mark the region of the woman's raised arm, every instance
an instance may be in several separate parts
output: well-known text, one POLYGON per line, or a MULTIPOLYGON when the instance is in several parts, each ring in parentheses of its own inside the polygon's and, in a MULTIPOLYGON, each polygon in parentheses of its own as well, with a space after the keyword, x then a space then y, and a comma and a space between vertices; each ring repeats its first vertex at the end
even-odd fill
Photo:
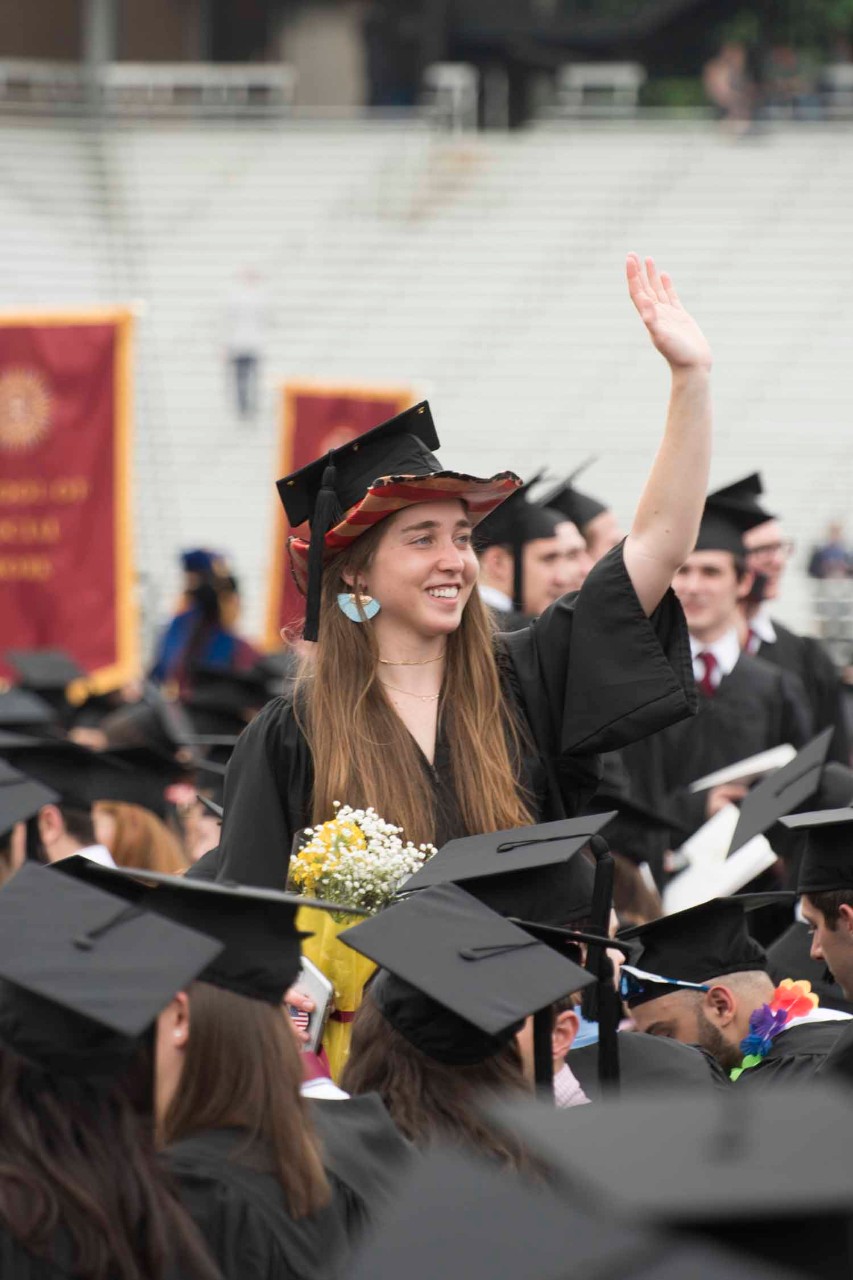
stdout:
POLYGON ((642 264, 635 253, 627 258, 628 290, 655 346, 668 362, 672 375, 672 386, 664 436, 644 489, 624 549, 625 566, 644 611, 650 615, 661 600, 677 569, 693 550, 707 490, 711 452, 712 420, 710 387, 711 351, 702 331, 682 305, 667 273, 659 273, 650 257, 642 264))

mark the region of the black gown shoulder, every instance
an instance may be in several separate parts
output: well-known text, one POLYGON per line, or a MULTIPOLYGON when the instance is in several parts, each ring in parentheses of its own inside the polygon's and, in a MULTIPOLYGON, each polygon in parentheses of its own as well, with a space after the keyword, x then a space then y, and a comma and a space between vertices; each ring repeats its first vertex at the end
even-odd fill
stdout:
POLYGON ((334 1275, 347 1250, 346 1213, 342 1195, 333 1178, 331 1205, 316 1214, 297 1220, 291 1217, 280 1185, 263 1148, 247 1146, 247 1135, 237 1129, 205 1131, 171 1145, 162 1156, 176 1184, 182 1202, 200 1231, 225 1280, 326 1280, 334 1275))
POLYGON ((736 1089, 759 1089, 769 1086, 804 1083, 819 1073, 833 1050, 853 1023, 847 1019, 821 1022, 805 1023, 788 1028, 777 1036, 767 1056, 759 1063, 742 1072, 733 1085, 736 1089))
MULTIPOLYGON (((636 1031, 618 1032, 620 1068, 620 1092, 625 1096, 683 1090, 711 1091, 730 1088, 728 1076, 714 1059, 700 1047, 636 1031)), ((598 1044, 589 1044, 569 1052, 566 1062, 591 1102, 602 1098, 602 1086, 598 1077, 598 1044)))

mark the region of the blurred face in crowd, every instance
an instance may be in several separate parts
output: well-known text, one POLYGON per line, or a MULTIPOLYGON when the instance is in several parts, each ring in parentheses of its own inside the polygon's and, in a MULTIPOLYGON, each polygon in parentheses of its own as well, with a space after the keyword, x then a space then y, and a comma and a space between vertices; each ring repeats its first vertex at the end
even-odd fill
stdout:
POLYGON ((783 537, 781 527, 775 518, 749 530, 742 536, 747 553, 747 567, 754 573, 760 573, 767 579, 763 597, 767 600, 773 600, 779 597, 782 578, 794 546, 783 537))
MULTIPOLYGON (((580 564, 577 545, 559 535, 548 538, 535 539, 525 544, 522 549, 523 594, 522 613, 537 617, 553 602, 581 584, 577 582, 580 564)), ((484 583, 498 590, 511 599, 514 591, 514 564, 512 552, 508 547, 496 546, 484 549, 480 555, 480 576, 484 583)))
POLYGON ((752 575, 748 573, 738 576, 734 555, 726 551, 695 551, 677 572, 673 581, 673 587, 683 607, 688 627, 694 638, 703 643, 711 643, 720 638, 736 623, 738 602, 748 594, 752 583, 752 575))
POLYGON ((556 531, 565 558, 567 577, 566 591, 579 590, 593 565, 593 561, 587 548, 586 542, 574 522, 567 521, 560 524, 556 531))
POLYGON ((380 602, 381 608, 374 624, 381 648, 383 636, 397 635, 401 639, 407 635, 416 640, 439 638, 457 629, 478 576, 478 563, 472 547, 472 528, 463 503, 455 500, 419 504, 406 508, 384 521, 382 534, 370 563, 358 573, 358 586, 380 602))
POLYGON ((586 524, 583 531, 590 557, 593 564, 603 557, 606 553, 621 542, 624 536, 615 514, 611 510, 606 510, 595 517, 586 524))
POLYGON ((825 963, 842 989, 847 1000, 853 999, 853 907, 846 904, 840 905, 838 918, 833 925, 829 924, 824 914, 805 894, 801 900, 802 913, 811 931, 811 958, 825 963))

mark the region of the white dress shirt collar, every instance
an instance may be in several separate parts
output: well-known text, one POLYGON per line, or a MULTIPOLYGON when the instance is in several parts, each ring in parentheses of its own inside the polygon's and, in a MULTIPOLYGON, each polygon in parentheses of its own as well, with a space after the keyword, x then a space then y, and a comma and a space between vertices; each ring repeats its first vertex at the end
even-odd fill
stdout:
POLYGON ((769 605, 765 602, 760 605, 756 612, 749 621, 749 630, 754 633, 762 643, 772 644, 776 642, 777 636, 772 620, 769 614, 769 605))
POLYGON ((497 588, 481 582, 477 588, 482 599, 486 605, 501 613, 508 613, 513 611, 513 603, 511 598, 497 588))
POLYGON ((698 682, 704 675, 704 664, 697 659, 700 653, 710 652, 716 660, 716 665, 712 679, 714 687, 718 686, 722 679, 733 671, 741 652, 737 628, 733 627, 716 641, 704 644, 695 639, 693 635, 689 637, 693 662, 694 676, 698 682))

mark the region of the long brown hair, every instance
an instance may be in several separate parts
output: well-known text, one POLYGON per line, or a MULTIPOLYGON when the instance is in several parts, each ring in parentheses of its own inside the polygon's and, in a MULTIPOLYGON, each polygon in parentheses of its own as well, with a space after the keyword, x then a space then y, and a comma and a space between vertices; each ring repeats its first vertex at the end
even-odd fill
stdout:
MULTIPOLYGON (((331 562, 324 571, 319 637, 313 657, 303 665, 297 682, 296 711, 311 749, 314 769, 313 822, 322 822, 332 817, 334 800, 357 807, 372 805, 382 817, 402 827, 406 837, 417 844, 435 840, 434 798, 418 747, 387 697, 378 676, 378 647, 372 626, 351 623, 337 607, 337 593, 349 590, 347 579, 368 567, 384 531, 382 521, 331 562)), ((446 667, 439 712, 447 731, 453 784, 467 831, 474 833, 514 828, 532 822, 530 811, 519 794, 514 763, 520 755, 519 735, 513 720, 505 714, 489 614, 475 590, 466 604, 459 629, 447 636, 446 667)))
POLYGON ((100 801, 96 804, 94 812, 109 815, 115 823, 115 833, 109 843, 111 853, 117 865, 178 875, 187 869, 188 862, 177 839, 157 816, 141 806, 129 803, 100 801))
POLYGON ((218 1276, 196 1229, 169 1188, 141 1119, 135 1113, 121 1081, 97 1085, 81 1077, 62 1076, 25 1060, 6 1047, 0 1050, 0 1223, 30 1254, 51 1259, 53 1248, 70 1243, 74 1275, 82 1280, 165 1280, 180 1262, 180 1273, 201 1280, 215 1280, 218 1276))
POLYGON ((282 1009, 200 981, 189 987, 190 1029, 185 1060, 178 1086, 162 1121, 159 1139, 165 1146, 204 1130, 233 1127, 247 1130, 247 1146, 264 1139, 270 1148, 276 1172, 292 1217, 299 1218, 318 1211, 329 1202, 330 1194, 316 1137, 300 1089, 302 1074, 298 1046, 282 1009))
POLYGON ((527 1169, 530 1165, 521 1144, 510 1135, 498 1134, 483 1118, 477 1103, 485 1093, 530 1092, 525 1078, 520 1053, 514 1040, 489 1059, 472 1065, 453 1066, 438 1062, 420 1051, 393 1028, 376 1006, 368 991, 354 1018, 350 1054, 341 1081, 342 1088, 352 1095, 378 1092, 398 1130, 420 1148, 436 1141, 466 1144, 512 1168, 527 1169))

